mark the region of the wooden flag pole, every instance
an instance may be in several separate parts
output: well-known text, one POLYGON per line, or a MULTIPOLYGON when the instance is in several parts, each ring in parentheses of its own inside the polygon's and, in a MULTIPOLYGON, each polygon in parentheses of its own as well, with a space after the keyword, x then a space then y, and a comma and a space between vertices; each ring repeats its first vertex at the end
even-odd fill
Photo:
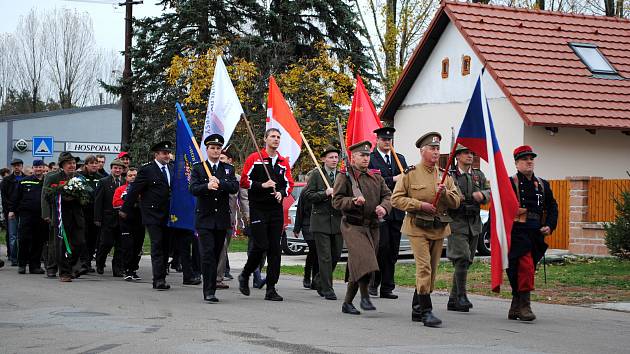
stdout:
POLYGON ((326 176, 323 172, 312 150, 309 145, 307 140, 302 131, 300 129, 300 136, 301 136, 310 155, 325 184, 327 188, 331 188, 331 187, 326 176))
MULTIPOLYGON (((270 173, 268 169, 268 167, 264 160, 252 129, 249 121, 244 113, 243 114, 242 112, 241 117, 244 121, 246 124, 247 129, 251 139, 254 145, 259 158, 268 178, 268 180, 273 180, 270 173)), ((275 187, 274 186, 272 189, 275 195, 276 191, 275 187)), ((281 203, 281 201, 278 202, 281 203)))
MULTIPOLYGON (((451 164, 454 157, 454 155, 456 144, 454 144, 451 151, 449 155, 449 158, 446 166, 447 168, 444 172, 442 176, 440 184, 443 184, 448 174, 448 169, 451 164)), ((436 207, 439 200, 441 196, 441 194, 436 194, 435 198, 433 202, 433 206, 436 207)), ((436 168, 438 168, 437 165, 436 168)))
POLYGON ((395 161, 398 167, 401 174, 406 172, 404 170, 395 150, 392 143, 391 151, 395 161))

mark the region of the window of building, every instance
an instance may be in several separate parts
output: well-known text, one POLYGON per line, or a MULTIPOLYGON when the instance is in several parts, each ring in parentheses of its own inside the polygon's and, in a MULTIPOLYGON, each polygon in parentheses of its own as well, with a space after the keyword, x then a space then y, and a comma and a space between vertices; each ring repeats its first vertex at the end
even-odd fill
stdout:
POLYGON ((617 75, 617 71, 612 66, 606 58, 600 51, 596 45, 584 43, 569 43, 569 46, 573 49, 576 54, 593 74, 617 75))
POLYGON ((442 61, 441 71, 441 75, 443 79, 444 79, 448 78, 449 72, 449 60, 448 58, 444 58, 442 61))
POLYGON ((462 56, 462 76, 465 76, 470 74, 471 66, 471 57, 467 55, 463 55, 465 56, 462 56))

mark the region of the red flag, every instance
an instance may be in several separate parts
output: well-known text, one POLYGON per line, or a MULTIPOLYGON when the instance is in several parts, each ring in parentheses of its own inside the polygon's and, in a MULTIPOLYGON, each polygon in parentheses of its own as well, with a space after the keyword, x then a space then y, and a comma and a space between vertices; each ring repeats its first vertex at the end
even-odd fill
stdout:
POLYGON ((280 130, 282 134, 278 151, 282 156, 288 158, 291 168, 299 156, 301 151, 302 141, 300 134, 301 130, 288 105, 275 81, 274 77, 270 75, 269 83, 268 106, 266 124, 266 129, 272 128, 276 128, 280 130))
POLYGON ((357 74, 357 82, 355 91, 353 97, 352 105, 348 121, 346 135, 346 146, 348 147, 356 143, 366 140, 370 141, 374 145, 376 141, 376 135, 373 131, 383 126, 378 117, 374 106, 362 81, 361 77, 357 74))

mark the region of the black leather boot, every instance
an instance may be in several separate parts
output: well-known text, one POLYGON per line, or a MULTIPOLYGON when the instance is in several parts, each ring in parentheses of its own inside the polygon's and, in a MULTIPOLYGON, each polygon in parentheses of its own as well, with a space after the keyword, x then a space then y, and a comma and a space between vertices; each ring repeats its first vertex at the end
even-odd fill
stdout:
POLYGON ((425 326, 430 327, 438 327, 443 323, 440 319, 436 317, 432 314, 432 304, 431 299, 429 294, 425 294, 423 295, 417 295, 418 300, 418 304, 420 311, 420 321, 424 323, 425 326))
POLYGON ((518 320, 520 313, 519 307, 520 303, 518 294, 513 294, 512 297, 511 305, 508 314, 508 319, 513 320, 518 320))
POLYGON ((465 267, 457 265, 454 272, 453 276, 453 280, 455 287, 455 295, 453 298, 452 294, 447 304, 447 310, 451 311, 464 312, 469 312, 469 307, 466 303, 464 299, 466 283, 466 277, 467 273, 465 267))

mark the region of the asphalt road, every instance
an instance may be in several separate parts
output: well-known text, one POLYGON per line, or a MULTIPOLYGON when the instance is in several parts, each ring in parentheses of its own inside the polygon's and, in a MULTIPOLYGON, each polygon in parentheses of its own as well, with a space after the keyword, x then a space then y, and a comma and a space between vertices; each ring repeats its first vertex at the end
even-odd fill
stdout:
MULTIPOLYGON (((303 289, 299 278, 282 276, 278 288, 285 302, 264 302, 264 290, 253 289, 250 298, 238 293, 235 281, 228 282, 232 288, 218 292, 219 304, 203 304, 200 286, 183 286, 181 273, 169 275, 168 280, 173 287, 170 291, 158 292, 151 289, 150 260, 144 257, 139 274, 146 279, 138 283, 129 283, 110 276, 87 275, 71 283, 63 283, 36 275, 18 275, 15 267, 0 268, 0 353, 328 353, 627 353, 630 346, 630 313, 605 310, 534 303, 533 308, 539 319, 532 323, 506 320, 509 302, 486 297, 470 296, 475 306, 471 313, 463 314, 445 311, 447 294, 434 294, 434 308, 445 324, 441 329, 427 328, 410 320, 411 290, 398 288, 399 300, 373 299, 378 311, 351 316, 340 313, 341 301, 325 301, 313 291, 303 289)), ((339 297, 344 295, 344 285, 340 282, 334 286, 339 297)))

